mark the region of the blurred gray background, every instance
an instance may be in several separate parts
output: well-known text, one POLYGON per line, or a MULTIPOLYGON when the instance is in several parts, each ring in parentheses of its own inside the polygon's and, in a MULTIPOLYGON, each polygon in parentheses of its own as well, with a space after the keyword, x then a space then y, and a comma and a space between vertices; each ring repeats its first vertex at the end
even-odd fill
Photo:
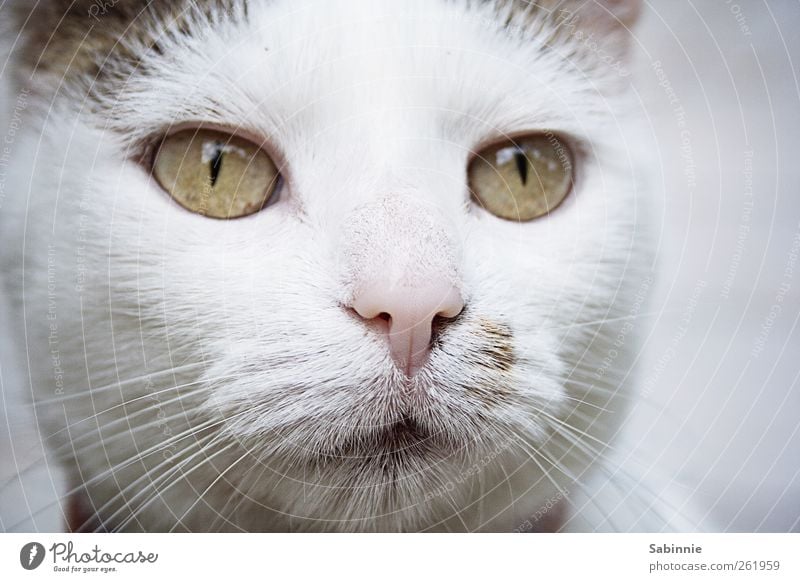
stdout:
POLYGON ((741 531, 800 531, 800 261, 800 87, 797 76, 800 56, 800 3, 795 1, 739 2, 715 1, 650 2, 637 35, 641 42, 637 81, 662 173, 658 192, 661 271, 651 306, 653 331, 643 349, 642 383, 646 398, 664 407, 643 405, 634 418, 651 462, 686 485, 696 505, 707 509, 708 528, 741 531), (679 126, 681 106, 685 112, 685 126, 679 126), (667 79, 675 94, 668 94, 663 78, 667 79), (662 79, 652 62, 661 62, 662 79))
MULTIPOLYGON (((665 0, 647 3, 637 34, 634 66, 638 105, 647 121, 644 129, 658 172, 653 178, 657 213, 654 235, 659 244, 660 272, 648 305, 636 326, 645 339, 639 362, 643 397, 631 418, 637 437, 635 459, 640 466, 671 481, 705 516, 703 528, 726 531, 800 531, 800 283, 800 84, 796 75, 800 52, 800 3, 793 1, 665 0)), ((56 530, 62 527, 59 509, 51 504, 60 478, 40 462, 42 452, 30 413, 19 407, 22 385, 11 366, 13 350, 25 347, 0 343, 0 530, 56 530), (21 482, 12 476, 30 466, 21 482)), ((4 326, 4 307, 0 297, 0 326, 4 326)), ((0 132, 5 135, 8 121, 2 118, 0 132)))

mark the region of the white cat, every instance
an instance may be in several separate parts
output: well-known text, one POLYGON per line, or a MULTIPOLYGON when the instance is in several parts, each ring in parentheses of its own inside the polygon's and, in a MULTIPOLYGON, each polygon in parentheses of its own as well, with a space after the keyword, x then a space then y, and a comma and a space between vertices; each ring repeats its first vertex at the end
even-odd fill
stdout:
POLYGON ((17 91, 29 91, 0 218, 5 291, 17 307, 13 333, 27 360, 43 436, 68 473, 69 529, 80 530, 187 531, 337 530, 386 531, 448 530, 538 531, 677 527, 663 501, 609 493, 594 482, 605 474, 624 491, 641 486, 636 478, 621 477, 608 445, 623 427, 637 346, 631 324, 651 275, 652 254, 646 236, 647 191, 636 178, 638 151, 627 135, 626 42, 637 2, 412 0, 126 2, 49 2, 33 12, 20 2, 17 18, 24 42, 15 50, 17 91), (625 499, 632 517, 623 523, 608 520, 612 499, 625 499))

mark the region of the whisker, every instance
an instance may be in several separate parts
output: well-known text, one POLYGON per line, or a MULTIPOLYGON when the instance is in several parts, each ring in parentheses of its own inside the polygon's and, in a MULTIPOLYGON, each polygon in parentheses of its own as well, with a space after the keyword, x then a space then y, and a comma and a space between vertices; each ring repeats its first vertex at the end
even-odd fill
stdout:
POLYGON ((177 520, 174 525, 170 528, 169 533, 172 533, 179 524, 182 524, 182 520, 203 500, 205 496, 219 481, 223 479, 226 474, 254 451, 256 446, 249 449, 233 462, 229 464, 227 468, 222 471, 206 488, 190 506, 184 512, 177 520))
MULTIPOLYGON (((214 439, 209 443, 176 466, 150 482, 149 486, 143 489, 125 504, 129 504, 143 495, 147 495, 152 489, 151 496, 130 512, 129 516, 118 526, 113 531, 124 531, 128 524, 137 518, 139 514, 178 483, 202 467, 206 466, 215 458, 235 446, 235 443, 231 443, 208 456, 208 448, 215 443, 214 439), (158 490, 159 485, 169 479, 177 473, 181 472, 184 467, 200 455, 207 455, 202 461, 192 467, 170 483, 162 490, 158 490)), ((108 517, 106 521, 113 522, 123 507, 108 517)), ((177 518, 168 506, 171 516, 177 518)))
MULTIPOLYGON (((43 438, 45 441, 49 440, 70 429, 74 428, 83 423, 90 421, 119 408, 127 407, 136 402, 150 398, 154 395, 176 390, 176 388, 170 388, 154 393, 137 397, 120 403, 98 412, 92 415, 70 423, 63 428, 43 438)), ((189 397, 194 396, 205 391, 205 387, 200 387, 186 393, 180 394, 169 400, 162 401, 158 400, 151 406, 146 407, 128 414, 120 419, 117 419, 113 422, 121 422, 157 408, 161 408, 189 397)), ((109 428, 112 424, 103 425, 104 428, 109 428)))
POLYGON ((178 374, 193 369, 200 365, 204 364, 204 362, 198 362, 175 368, 170 368, 142 375, 134 378, 130 378, 100 387, 94 387, 90 389, 72 394, 50 399, 37 399, 34 404, 37 405, 41 404, 44 405, 53 404, 89 396, 143 381, 149 377, 158 377, 169 374, 178 374))
MULTIPOLYGON (((183 448, 180 452, 162 460, 159 464, 154 467, 149 469, 141 476, 120 489, 99 508, 95 508, 93 516, 81 525, 77 531, 81 531, 96 518, 103 524, 104 520, 102 517, 103 512, 121 499, 125 502, 125 506, 129 508, 131 502, 137 498, 134 497, 129 500, 125 499, 126 493, 139 485, 142 481, 149 480, 152 484, 152 476, 166 466, 170 465, 175 462, 177 457, 190 451, 196 447, 202 447, 205 441, 213 437, 213 435, 209 435, 196 440, 183 448)), ((115 466, 111 471, 116 472, 122 470, 115 466)))

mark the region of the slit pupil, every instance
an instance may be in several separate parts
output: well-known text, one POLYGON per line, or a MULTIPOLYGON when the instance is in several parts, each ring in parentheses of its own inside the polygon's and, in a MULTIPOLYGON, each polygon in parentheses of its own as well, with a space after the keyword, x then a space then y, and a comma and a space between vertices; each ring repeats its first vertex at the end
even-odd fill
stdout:
POLYGON ((514 159, 523 185, 526 185, 528 176, 528 162, 527 158, 522 150, 518 149, 514 155, 514 159))
POLYGON ((222 145, 217 145, 215 149, 214 157, 210 160, 210 171, 211 185, 212 187, 216 184, 221 168, 223 156, 224 154, 222 145))

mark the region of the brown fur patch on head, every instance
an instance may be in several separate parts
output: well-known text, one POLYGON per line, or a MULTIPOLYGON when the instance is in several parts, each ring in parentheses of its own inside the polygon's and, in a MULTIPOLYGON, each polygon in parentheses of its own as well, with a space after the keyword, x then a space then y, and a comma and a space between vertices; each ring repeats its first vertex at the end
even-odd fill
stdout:
POLYGON ((235 6, 247 7, 241 0, 179 0, 175 1, 143 0, 47 0, 36 3, 15 3, 13 10, 13 18, 24 39, 19 61, 26 74, 50 73, 66 80, 81 77, 99 80, 113 72, 119 62, 134 66, 141 56, 132 52, 131 47, 147 47, 159 52, 158 37, 167 27, 173 27, 183 33, 191 34, 190 16, 232 13, 235 6))

